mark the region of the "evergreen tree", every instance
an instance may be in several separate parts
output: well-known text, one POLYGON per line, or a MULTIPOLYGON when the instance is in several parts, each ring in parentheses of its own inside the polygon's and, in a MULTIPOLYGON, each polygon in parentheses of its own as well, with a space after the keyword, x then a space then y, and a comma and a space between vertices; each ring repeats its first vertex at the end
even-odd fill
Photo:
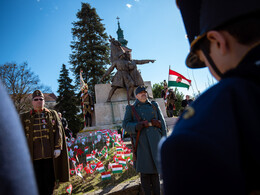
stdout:
MULTIPOLYGON (((184 95, 181 91, 180 93, 176 87, 174 90, 175 95, 177 99, 177 101, 175 103, 175 107, 176 109, 174 111, 174 116, 178 116, 180 111, 182 110, 181 103, 184 97, 184 95)), ((161 92, 163 89, 163 82, 159 82, 161 83, 155 83, 152 87, 153 97, 156 98, 161 98, 161 92)))
POLYGON ((76 15, 79 20, 72 23, 74 27, 72 28, 73 40, 71 46, 72 50, 72 54, 70 56, 70 63, 73 65, 72 70, 76 79, 76 83, 79 84, 79 77, 80 69, 84 70, 82 75, 84 80, 88 85, 90 92, 94 92, 94 85, 97 84, 106 71, 106 65, 109 64, 109 50, 108 37, 105 31, 104 25, 100 22, 102 21, 96 12, 95 8, 91 8, 91 6, 87 3, 82 3, 81 9, 76 15))
POLYGON ((177 100, 175 103, 176 110, 174 111, 174 115, 177 116, 179 116, 181 109, 182 109, 181 104, 182 101, 184 97, 184 95, 181 91, 180 93, 176 87, 174 91, 174 92, 176 96, 177 100))
POLYGON ((163 86, 163 82, 159 82, 161 83, 155 83, 152 87, 153 97, 156 98, 161 98, 161 93, 164 88, 163 86))
POLYGON ((58 94, 57 101, 56 99, 57 105, 56 104, 55 109, 62 113, 62 116, 67 119, 69 129, 75 134, 80 130, 81 126, 81 122, 78 115, 76 114, 80 111, 77 104, 77 100, 76 96, 74 92, 74 86, 71 84, 72 80, 69 76, 69 72, 67 68, 66 70, 66 65, 63 64, 62 67, 58 81, 59 85, 58 91, 57 91, 59 95, 58 94))

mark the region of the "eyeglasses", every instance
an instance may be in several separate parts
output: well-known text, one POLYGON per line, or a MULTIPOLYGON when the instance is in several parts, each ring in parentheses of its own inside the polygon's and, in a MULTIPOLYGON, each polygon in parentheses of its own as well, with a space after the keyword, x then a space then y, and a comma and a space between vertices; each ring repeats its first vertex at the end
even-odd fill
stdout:
POLYGON ((42 101, 45 99, 41 98, 35 98, 37 99, 33 99, 33 101, 39 101, 37 100, 42 101))

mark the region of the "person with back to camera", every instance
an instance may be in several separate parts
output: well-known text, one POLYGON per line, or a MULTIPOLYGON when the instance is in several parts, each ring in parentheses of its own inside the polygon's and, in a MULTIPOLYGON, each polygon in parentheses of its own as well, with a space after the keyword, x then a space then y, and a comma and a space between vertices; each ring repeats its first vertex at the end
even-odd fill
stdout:
POLYGON ((141 184, 143 192, 147 195, 151 194, 151 190, 155 195, 160 195, 160 187, 158 171, 158 144, 162 136, 166 136, 166 126, 164 118, 158 105, 155 101, 149 101, 148 98, 147 90, 145 86, 138 86, 135 92, 136 96, 136 100, 134 104, 127 106, 123 122, 123 128, 134 137, 134 144, 133 153, 136 158, 136 171, 141 173, 141 184))
POLYGON ((187 67, 194 68, 208 67, 211 73, 219 82, 205 92, 186 108, 176 125, 173 132, 161 145, 160 150, 163 181, 165 194, 184 195, 196 194, 203 195, 255 195, 260 194, 260 130, 260 106, 259 102, 260 90, 260 0, 177 0, 177 5, 180 9, 190 44, 191 44, 190 52, 186 60, 187 67))
POLYGON ((33 166, 31 161, 29 152, 22 126, 18 115, 12 102, 0 80, 0 139, 0 178, 0 195, 19 195, 23 194, 30 195, 36 195, 38 194, 36 182, 33 170, 33 166))

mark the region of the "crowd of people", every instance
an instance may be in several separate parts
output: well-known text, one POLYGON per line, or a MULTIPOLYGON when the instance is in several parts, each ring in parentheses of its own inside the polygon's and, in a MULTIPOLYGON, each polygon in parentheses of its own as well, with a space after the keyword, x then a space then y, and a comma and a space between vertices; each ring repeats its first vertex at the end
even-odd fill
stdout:
POLYGON ((174 90, 173 92, 173 88, 168 88, 168 86, 166 80, 164 80, 163 85, 163 89, 161 92, 161 98, 163 98, 165 103, 166 111, 167 116, 169 117, 180 116, 184 110, 187 106, 191 105, 191 104, 194 100, 189 97, 191 96, 187 95, 186 95, 184 100, 179 100, 181 104, 181 108, 178 109, 180 110, 176 110, 176 103, 178 100, 176 96, 174 90))

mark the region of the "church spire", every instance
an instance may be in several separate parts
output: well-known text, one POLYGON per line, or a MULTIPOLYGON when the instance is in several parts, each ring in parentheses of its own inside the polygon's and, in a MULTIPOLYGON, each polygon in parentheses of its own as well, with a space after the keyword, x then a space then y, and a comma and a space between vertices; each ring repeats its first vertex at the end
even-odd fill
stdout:
POLYGON ((116 19, 118 20, 118 31, 117 29, 118 40, 122 45, 122 46, 126 47, 128 42, 128 41, 124 39, 123 31, 120 27, 119 19, 121 18, 117 17, 116 19))

